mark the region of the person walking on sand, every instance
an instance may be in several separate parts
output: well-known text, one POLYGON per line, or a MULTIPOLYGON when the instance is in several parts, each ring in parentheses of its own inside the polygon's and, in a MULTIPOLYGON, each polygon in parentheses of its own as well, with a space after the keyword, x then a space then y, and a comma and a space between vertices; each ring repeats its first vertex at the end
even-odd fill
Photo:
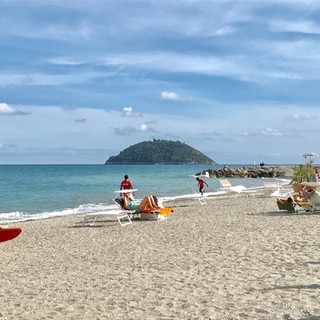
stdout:
POLYGON ((204 188, 205 184, 208 188, 208 184, 202 179, 198 177, 196 179, 198 182, 199 191, 201 194, 202 196, 204 191, 204 188))

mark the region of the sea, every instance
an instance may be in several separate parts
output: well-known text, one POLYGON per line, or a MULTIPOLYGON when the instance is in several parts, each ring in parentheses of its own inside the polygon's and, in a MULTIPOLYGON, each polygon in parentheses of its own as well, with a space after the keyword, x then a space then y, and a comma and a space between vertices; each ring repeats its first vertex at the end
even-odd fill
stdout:
MULTIPOLYGON (((152 194, 163 200, 181 196, 192 196, 199 195, 197 183, 194 175, 209 169, 216 169, 222 167, 218 165, 106 165, 91 164, 87 165, 0 165, 0 224, 9 224, 15 222, 78 214, 83 214, 107 210, 115 207, 114 199, 117 197, 121 182, 125 174, 128 174, 133 186, 136 190, 135 199, 141 199, 148 194, 152 194)), ((241 184, 247 187, 263 186, 263 179, 238 178, 230 180, 233 185, 241 184)), ((219 180, 215 178, 204 178, 208 185, 205 192, 214 192, 220 187, 219 180)), ((239 164, 228 167, 253 167, 249 165, 239 164)))

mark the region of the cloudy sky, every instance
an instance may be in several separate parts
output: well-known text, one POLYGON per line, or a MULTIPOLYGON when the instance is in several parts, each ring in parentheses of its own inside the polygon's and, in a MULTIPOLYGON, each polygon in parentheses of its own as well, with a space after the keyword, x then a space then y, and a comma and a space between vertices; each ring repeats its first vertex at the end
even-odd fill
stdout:
POLYGON ((304 162, 304 152, 320 152, 317 139, 320 135, 319 115, 320 93, 320 2, 316 0, 255 0, 238 1, 200 0, 45 0, 0 0, 0 164, 57 163, 104 163, 109 157, 138 142, 156 139, 181 141, 197 149, 221 164, 284 163, 295 164, 304 162))

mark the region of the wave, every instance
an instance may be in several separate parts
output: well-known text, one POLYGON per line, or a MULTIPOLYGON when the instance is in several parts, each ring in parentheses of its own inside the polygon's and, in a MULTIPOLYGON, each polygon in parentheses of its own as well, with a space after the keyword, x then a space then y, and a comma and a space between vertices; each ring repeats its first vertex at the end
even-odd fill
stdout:
POLYGON ((34 220, 38 220, 59 217, 74 215, 85 214, 89 213, 102 211, 117 208, 116 204, 107 204, 101 203, 99 204, 83 204, 77 207, 73 208, 67 208, 59 211, 55 211, 36 213, 29 213, 17 211, 13 212, 4 213, 0 213, 0 224, 8 224, 12 223, 29 221, 34 220))
MULTIPOLYGON (((13 212, 4 213, 0 213, 0 224, 9 224, 13 223, 30 221, 34 220, 38 220, 74 215, 85 215, 85 214, 103 211, 117 209, 118 207, 115 203, 113 204, 101 203, 97 204, 91 203, 83 204, 77 207, 73 208, 67 208, 59 211, 55 211, 36 213, 29 213, 17 211, 13 212)), ((202 197, 207 197, 216 196, 221 195, 227 193, 223 191, 216 191, 214 192, 207 192, 202 196, 198 193, 187 194, 176 196, 167 196, 158 198, 159 204, 162 204, 166 202, 171 201, 187 199, 194 199, 202 197)), ((136 199, 137 201, 142 200, 140 199, 136 199)))

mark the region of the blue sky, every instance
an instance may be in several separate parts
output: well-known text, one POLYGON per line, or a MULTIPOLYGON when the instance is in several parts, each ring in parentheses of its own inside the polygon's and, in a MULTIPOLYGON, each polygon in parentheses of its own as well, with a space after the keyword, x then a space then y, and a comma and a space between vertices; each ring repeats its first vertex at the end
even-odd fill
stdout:
POLYGON ((305 162, 302 156, 305 152, 318 152, 320 89, 320 1, 270 0, 266 1, 170 0, 108 0, 62 0, 1 0, 0 8, 0 164, 59 163, 104 163, 109 157, 138 142, 156 139, 181 141, 197 149, 221 164, 286 163, 296 164, 305 162))

